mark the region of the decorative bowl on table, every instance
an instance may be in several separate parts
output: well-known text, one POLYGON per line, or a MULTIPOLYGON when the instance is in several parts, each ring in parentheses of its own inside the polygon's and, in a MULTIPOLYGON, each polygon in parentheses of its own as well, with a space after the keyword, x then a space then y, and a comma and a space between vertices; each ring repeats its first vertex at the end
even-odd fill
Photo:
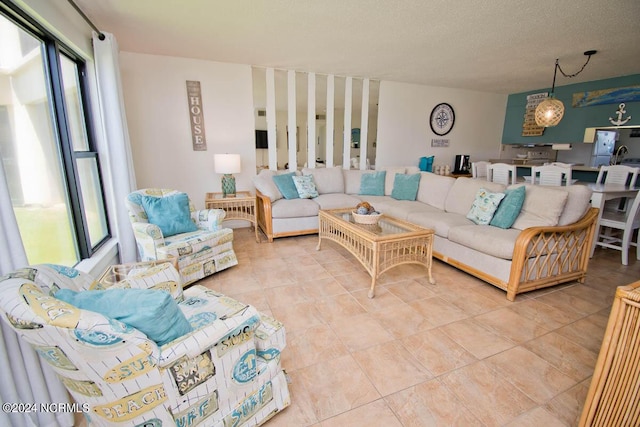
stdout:
POLYGON ((526 159, 528 157, 527 154, 516 154, 516 157, 519 159, 526 159))
POLYGON ((352 215, 356 223, 361 224, 370 225, 377 224, 382 214, 378 212, 373 213, 369 214, 359 214, 352 210, 352 215))

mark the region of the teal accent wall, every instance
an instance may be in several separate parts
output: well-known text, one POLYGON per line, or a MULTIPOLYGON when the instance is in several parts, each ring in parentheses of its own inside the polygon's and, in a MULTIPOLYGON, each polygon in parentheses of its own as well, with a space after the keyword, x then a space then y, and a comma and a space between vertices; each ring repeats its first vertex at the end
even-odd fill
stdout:
MULTIPOLYGON (((574 143, 583 142, 585 127, 608 127, 612 126, 608 119, 610 117, 617 119, 618 104, 608 104, 576 108, 572 108, 572 98, 574 93, 595 90, 617 88, 636 85, 640 85, 640 74, 568 85, 555 88, 555 97, 561 100, 565 106, 565 114, 558 126, 546 128, 542 136, 522 137, 522 128, 526 106, 527 95, 544 92, 549 92, 551 87, 522 93, 508 95, 508 99, 502 139, 502 144, 538 144, 561 143, 574 143)), ((640 127, 640 102, 625 102, 626 113, 624 117, 632 116, 632 118, 625 126, 635 125, 640 127)), ((558 79, 567 79, 559 74, 558 79)))

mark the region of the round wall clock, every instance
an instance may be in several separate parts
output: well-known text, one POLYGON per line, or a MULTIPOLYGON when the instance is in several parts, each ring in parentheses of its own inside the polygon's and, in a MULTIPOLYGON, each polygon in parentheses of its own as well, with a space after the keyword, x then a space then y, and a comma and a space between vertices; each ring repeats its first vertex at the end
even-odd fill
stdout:
POLYGON ((448 134, 452 130, 455 119, 455 114, 453 108, 447 103, 441 103, 436 105, 432 111, 430 117, 430 125, 433 132, 438 135, 442 136, 448 134))

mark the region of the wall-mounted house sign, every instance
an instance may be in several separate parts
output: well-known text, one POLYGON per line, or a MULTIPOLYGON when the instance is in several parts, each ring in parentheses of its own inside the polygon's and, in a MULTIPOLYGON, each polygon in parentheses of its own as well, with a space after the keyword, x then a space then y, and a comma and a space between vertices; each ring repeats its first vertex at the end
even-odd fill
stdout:
POLYGON ((535 112, 537 105, 548 97, 548 93, 540 93, 528 95, 522 130, 522 136, 539 136, 543 135, 545 128, 536 124, 535 118, 535 112))
POLYGON ((201 90, 200 81, 186 81, 187 93, 189 109, 189 115, 192 138, 193 151, 206 151, 207 149, 203 113, 201 90))

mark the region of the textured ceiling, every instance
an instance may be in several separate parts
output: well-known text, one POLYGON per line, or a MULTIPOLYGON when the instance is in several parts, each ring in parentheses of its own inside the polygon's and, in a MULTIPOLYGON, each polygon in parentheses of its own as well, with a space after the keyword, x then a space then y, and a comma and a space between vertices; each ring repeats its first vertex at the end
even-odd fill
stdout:
POLYGON ((395 81, 508 94, 550 87, 556 57, 566 74, 577 71, 586 59, 582 52, 592 49, 599 50, 582 73, 573 79, 558 76, 557 86, 640 73, 640 0, 622 0, 611 2, 600 0, 471 0, 465 1, 435 0, 134 0, 74 0, 84 12, 101 30, 115 34, 122 51, 191 58, 395 81))

